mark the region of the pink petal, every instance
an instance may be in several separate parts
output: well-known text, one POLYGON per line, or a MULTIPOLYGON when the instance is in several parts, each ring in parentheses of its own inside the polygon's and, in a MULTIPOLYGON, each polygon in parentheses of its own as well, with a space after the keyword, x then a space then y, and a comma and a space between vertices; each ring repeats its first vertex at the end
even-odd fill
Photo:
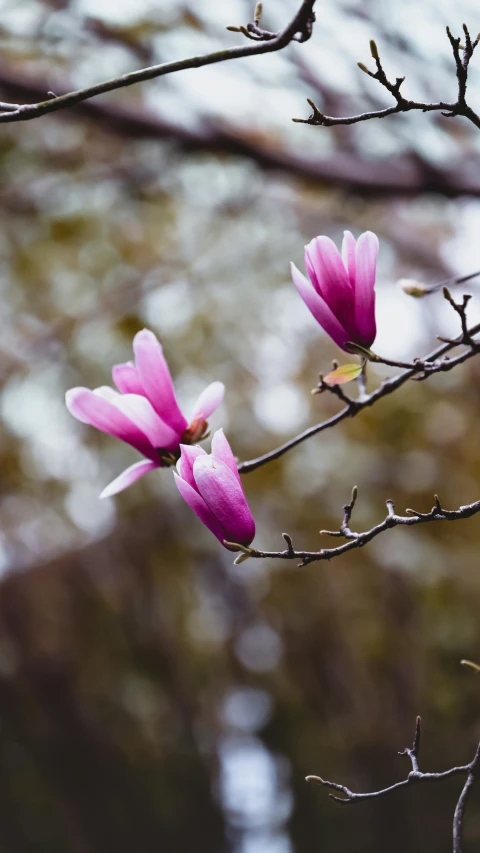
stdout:
POLYGON ((159 467, 159 463, 149 460, 143 460, 134 464, 128 468, 108 485, 102 492, 99 497, 102 499, 110 497, 127 488, 148 472, 159 467))
POLYGON ((305 248, 305 262, 307 271, 311 278, 314 273, 316 284, 315 288, 342 325, 352 337, 354 333, 354 295, 347 272, 339 252, 332 240, 325 236, 319 236, 310 242, 305 248))
POLYGON ((341 349, 345 349, 345 343, 352 338, 334 315, 323 299, 315 290, 312 284, 292 263, 291 268, 292 278, 299 294, 314 317, 319 324, 334 341, 341 349))
POLYGON ((197 419, 207 420, 210 415, 216 410, 222 401, 224 396, 225 387, 222 382, 216 381, 207 386, 199 396, 195 404, 191 418, 191 422, 197 419))
POLYGON ((241 485, 228 466, 222 462, 209 456, 200 456, 194 462, 193 471, 196 484, 201 496, 217 520, 224 530, 224 538, 228 541, 244 544, 250 544, 255 534, 255 524, 252 516, 241 485))
MULTIPOLYGON (((78 387, 69 390, 66 394, 66 404, 71 414, 79 420, 90 425, 131 445, 147 457, 155 459, 156 454, 144 432, 123 413, 117 407, 114 403, 86 388, 78 387)), ((109 389, 113 395, 113 390, 109 389)))
POLYGON ((141 395, 145 396, 145 392, 142 385, 138 372, 133 362, 128 362, 119 365, 115 365, 112 370, 112 378, 119 391, 125 394, 129 393, 141 395))
POLYGON ((378 237, 372 232, 367 231, 360 236, 356 245, 356 272, 355 295, 355 319, 358 336, 355 341, 367 347, 372 345, 376 335, 375 310, 375 293, 374 289, 376 273, 376 264, 379 247, 378 237))
POLYGON ((109 386, 100 386, 100 387, 93 389, 93 393, 98 396, 108 401, 113 402, 120 397, 119 393, 109 386))
POLYGON ((355 239, 351 233, 352 232, 345 230, 342 245, 342 261, 347 271, 350 284, 353 290, 355 289, 356 269, 355 253, 356 243, 355 239))
POLYGON ((203 523, 222 543, 226 538, 225 532, 199 493, 184 480, 174 472, 175 482, 180 493, 183 498, 193 511, 203 523))
POLYGON ((187 422, 179 408, 175 396, 174 388, 166 360, 163 355, 162 347, 153 333, 145 329, 135 335, 133 346, 136 358, 136 366, 146 395, 164 422, 168 424, 181 435, 187 427, 187 422))
POLYGON ((194 490, 198 491, 195 482, 193 474, 193 465, 196 458, 201 455, 207 455, 205 450, 197 445, 193 446, 187 445, 180 445, 181 455, 177 463, 177 469, 179 476, 189 484, 194 490))
POLYGON ((162 421, 147 398, 134 394, 123 394, 116 397, 112 402, 121 411, 146 435, 154 448, 170 450, 176 450, 179 445, 181 436, 168 425, 162 421))
POLYGON ((227 439, 224 434, 223 429, 219 429, 213 434, 211 445, 212 456, 221 461, 233 472, 239 483, 241 482, 236 460, 227 439))

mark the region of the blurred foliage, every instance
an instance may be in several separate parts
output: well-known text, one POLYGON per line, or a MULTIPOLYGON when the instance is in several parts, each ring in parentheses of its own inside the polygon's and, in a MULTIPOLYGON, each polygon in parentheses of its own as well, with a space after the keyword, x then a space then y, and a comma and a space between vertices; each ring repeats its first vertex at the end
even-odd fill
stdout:
MULTIPOLYGON (((317 773, 363 791, 401 779, 408 769, 396 752, 411 743, 416 713, 424 718, 421 767, 434 770, 470 760, 479 733, 480 689, 475 674, 460 667, 460 658, 480 659, 478 520, 389 531, 360 552, 305 568, 248 561, 237 567, 180 501, 168 471, 153 473, 113 501, 96 500, 103 486, 136 457, 133 450, 74 421, 64 409, 63 392, 74 385, 107 385, 112 364, 130 358, 132 335, 145 324, 160 336, 185 409, 207 382, 220 378, 227 386, 226 402, 211 427, 223 425, 239 458, 252 458, 337 410, 335 399, 309 394, 339 352, 315 325, 289 281, 289 260, 302 264, 302 245, 320 232, 339 240, 343 229, 377 231, 380 241, 377 351, 402 359, 430 350, 438 333, 455 334, 457 320, 438 294, 415 302, 394 285, 401 276, 433 281, 478 267, 478 204, 428 195, 407 200, 362 197, 270 172, 248 158, 185 148, 174 138, 135 135, 93 117, 68 112, 23 125, 3 126, 0 141, 1 266, 0 405, 1 528, 0 549, 0 848, 2 853, 152 850, 207 853, 309 853, 316 849, 354 853, 448 851, 458 781, 413 790, 346 810, 303 782, 306 774, 317 773)), ((244 484, 257 521, 259 547, 282 548, 282 529, 302 548, 320 547, 319 529, 336 527, 354 482, 360 489, 352 527, 361 529, 383 518, 386 497, 398 507, 430 508, 434 491, 451 507, 479 498, 480 450, 475 425, 480 402, 480 364, 473 360, 455 372, 406 387, 355 419, 300 446, 280 460, 245 477, 244 484)), ((211 48, 226 24, 246 21, 252 12, 242 2, 217 4, 41 2, 2 3, 2 23, 9 71, 86 83, 149 62, 211 48)), ((420 148, 441 168, 454 157, 466 161, 479 142, 458 122, 406 121, 333 134, 286 125, 310 91, 292 71, 290 58, 277 56, 136 88, 113 97, 123 108, 163 110, 198 129, 214 113, 241 133, 262 133, 262 145, 320 150, 355 149, 362 157, 420 148)), ((353 94, 344 74, 379 29, 409 75, 427 74, 416 31, 387 16, 394 4, 344 2, 329 8, 301 57, 343 104, 353 94), (357 53, 341 52, 336 83, 323 53, 348 36, 357 53)), ((465 820, 469 849, 480 842, 480 810, 476 791, 465 820)), ((423 1, 415 13, 435 28, 449 10, 423 1)), ((443 44, 434 58, 436 79, 454 85, 443 44)), ((282 21, 296 3, 274 4, 282 21)), ((472 299, 472 321, 478 317, 478 299, 472 299)))

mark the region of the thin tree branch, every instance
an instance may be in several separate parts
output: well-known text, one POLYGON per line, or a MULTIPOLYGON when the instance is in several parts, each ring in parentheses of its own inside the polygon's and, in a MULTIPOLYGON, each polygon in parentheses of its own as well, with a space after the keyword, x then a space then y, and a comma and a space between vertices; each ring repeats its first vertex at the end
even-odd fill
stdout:
POLYGON ((480 130, 480 116, 466 103, 466 96, 469 62, 479 41, 479 36, 473 42, 465 23, 464 26, 465 45, 460 45, 461 39, 453 37, 447 26, 447 33, 454 56, 458 85, 457 100, 453 102, 446 102, 442 101, 431 103, 411 100, 404 97, 400 89, 406 77, 397 77, 394 83, 387 77, 378 53, 377 47, 374 41, 370 42, 371 53, 376 65, 376 71, 372 72, 362 62, 358 63, 359 68, 366 74, 379 82, 394 98, 395 104, 385 109, 369 111, 356 115, 344 117, 336 117, 324 115, 311 99, 306 99, 313 111, 308 119, 293 118, 294 122, 327 127, 342 125, 350 125, 374 119, 381 119, 395 114, 413 111, 432 112, 439 112, 446 117, 464 116, 480 130))
MULTIPOLYGON (((430 511, 422 512, 412 509, 407 509, 405 517, 395 514, 395 505, 391 499, 386 500, 387 515, 381 522, 370 529, 359 533, 352 531, 349 525, 353 508, 355 504, 357 487, 354 487, 351 502, 343 507, 344 517, 338 531, 320 530, 321 534, 336 537, 342 537, 348 540, 344 543, 334 548, 323 548, 317 551, 305 551, 297 550, 293 547, 291 537, 287 537, 291 547, 281 551, 265 551, 253 548, 248 548, 248 556, 255 559, 268 559, 299 560, 299 566, 303 567, 313 562, 329 561, 350 551, 364 546, 379 535, 388 530, 398 526, 411 526, 436 521, 454 521, 468 518, 480 512, 480 499, 472 503, 461 506, 455 510, 445 510, 436 494, 434 505, 430 511)), ((242 548, 243 552, 247 554, 247 549, 242 548)))
POLYGON ((418 763, 421 734, 421 719, 417 716, 415 738, 412 748, 407 748, 398 754, 408 756, 411 762, 412 768, 406 779, 381 790, 365 793, 355 793, 343 785, 325 780, 315 775, 306 776, 306 780, 343 794, 342 798, 330 793, 331 798, 342 805, 361 802, 389 794, 401 788, 409 787, 420 782, 442 781, 457 775, 467 775, 467 780, 463 788, 455 810, 453 822, 453 853, 463 853, 462 839, 465 808, 473 787, 480 772, 480 742, 477 748, 474 758, 469 764, 454 767, 445 771, 436 773, 420 772, 418 763))
MULTIPOLYGON (((340 188, 349 193, 358 193, 365 197, 409 197, 424 193, 436 193, 452 199, 463 195, 480 197, 480 171, 475 160, 445 169, 435 169, 419 156, 404 155, 395 160, 367 161, 352 152, 336 151, 334 156, 320 158, 313 154, 268 144, 268 137, 262 139, 246 130, 234 129, 210 116, 202 118, 201 126, 189 127, 165 115, 101 98, 82 101, 71 108, 74 115, 87 117, 108 130, 125 137, 163 139, 172 139, 182 150, 217 152, 249 157, 262 169, 286 172, 300 179, 330 187, 340 188)), ((43 80, 15 72, 0 64, 0 91, 16 102, 40 100, 49 89, 58 89, 57 83, 51 80, 43 80)), ((0 107, 0 111, 10 106, 4 103, 0 107)))
MULTIPOLYGON (((432 284, 426 284, 420 281, 409 279, 400 279, 397 283, 406 294, 419 298, 423 298, 446 288, 458 285, 464 283, 480 276, 480 270, 466 275, 450 277, 451 278, 432 284)), ((473 287, 479 286, 477 281, 473 287)))
POLYGON ((453 853, 463 853, 463 824, 466 806, 472 792, 473 787, 480 773, 480 743, 479 743, 475 756, 469 767, 467 779, 463 788, 454 813, 453 830, 453 853))
POLYGON ((313 9, 316 0, 303 0, 299 9, 288 25, 282 30, 276 33, 270 33, 266 31, 259 31, 256 24, 252 24, 247 27, 234 27, 228 28, 254 39, 254 44, 245 45, 148 67, 78 90, 50 98, 34 104, 2 104, 0 108, 0 123, 7 123, 30 120, 52 112, 67 108, 99 95, 180 71, 201 67, 227 61, 281 50, 293 41, 305 41, 310 38, 315 17, 313 9))
MULTIPOLYGON (((278 458, 307 439, 336 425, 347 418, 351 418, 395 391, 411 379, 424 380, 438 372, 448 372, 477 354, 480 350, 480 340, 473 339, 480 331, 480 322, 469 329, 467 325, 466 312, 469 296, 464 297, 462 303, 455 303, 447 290, 448 300, 461 319, 462 333, 458 339, 444 339, 443 345, 424 357, 407 364, 375 356, 373 360, 379 363, 402 368, 402 372, 396 376, 386 380, 371 394, 363 394, 356 399, 349 398, 342 390, 341 398, 346 401, 346 406, 337 414, 309 428, 278 447, 254 459, 239 463, 238 467, 239 473, 248 473, 278 458), (462 344, 467 348, 455 358, 446 357, 447 353, 462 344)), ((327 391, 339 397, 339 388, 330 387, 321 379, 314 393, 327 391)))

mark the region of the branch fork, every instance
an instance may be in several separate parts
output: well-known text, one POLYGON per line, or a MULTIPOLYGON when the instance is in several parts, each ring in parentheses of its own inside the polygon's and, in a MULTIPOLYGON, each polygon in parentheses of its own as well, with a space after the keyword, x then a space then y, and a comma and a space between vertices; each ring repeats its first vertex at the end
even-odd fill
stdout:
POLYGON ((397 77, 394 83, 389 79, 382 64, 375 41, 370 40, 370 51, 376 65, 376 72, 371 71, 363 62, 357 63, 360 70, 375 80, 393 96, 396 104, 385 109, 369 111, 348 117, 336 117, 324 115, 311 99, 306 99, 313 112, 307 119, 293 118, 294 122, 327 127, 342 125, 350 125, 373 119, 382 119, 394 114, 415 110, 425 112, 437 111, 447 118, 463 116, 480 129, 480 116, 467 104, 466 95, 469 63, 479 42, 480 35, 473 41, 467 27, 463 23, 463 29, 465 44, 461 45, 461 39, 453 36, 447 26, 447 35, 451 45, 455 64, 458 87, 456 101, 452 102, 441 101, 432 103, 410 100, 402 95, 401 88, 406 77, 397 77))
POLYGON ((405 779, 386 788, 377 791, 364 793, 356 793, 350 790, 347 786, 326 780, 316 775, 308 775, 305 781, 314 783, 343 794, 341 797, 333 794, 328 794, 332 799, 343 806, 383 796, 402 788, 421 782, 439 781, 459 775, 466 775, 467 777, 455 809, 453 821, 453 853, 462 853, 463 849, 462 842, 465 808, 473 787, 480 774, 480 743, 478 744, 474 757, 470 763, 462 766, 457 766, 442 772, 422 772, 419 768, 419 756, 421 737, 421 718, 417 716, 414 740, 412 748, 406 748, 398 754, 408 756, 411 763, 411 770, 405 779))
POLYGON ((410 526, 437 521, 454 521, 468 518, 480 513, 480 499, 470 504, 464 505, 455 510, 448 510, 443 507, 438 496, 434 496, 434 503, 430 511, 424 512, 409 508, 404 516, 396 514, 394 501, 390 499, 385 501, 387 513, 383 520, 369 529, 361 532, 351 531, 350 524, 352 515, 358 496, 358 491, 355 485, 352 490, 351 500, 343 508, 343 519, 338 530, 320 530, 320 534, 347 540, 336 547, 319 549, 318 551, 303 551, 294 549, 291 538, 288 534, 282 534, 287 544, 287 549, 282 551, 265 551, 255 548, 249 548, 248 553, 241 557, 240 561, 249 557, 257 559, 266 559, 299 560, 298 566, 303 567, 314 562, 329 561, 354 549, 363 547, 379 535, 388 530, 398 526, 410 526))

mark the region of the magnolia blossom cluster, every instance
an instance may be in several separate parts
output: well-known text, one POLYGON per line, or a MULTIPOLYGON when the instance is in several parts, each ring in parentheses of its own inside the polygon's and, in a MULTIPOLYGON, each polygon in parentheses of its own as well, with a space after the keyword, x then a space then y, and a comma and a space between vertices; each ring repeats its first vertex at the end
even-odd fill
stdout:
MULTIPOLYGON (((82 387, 73 388, 66 393, 66 405, 75 418, 133 446, 145 458, 126 469, 102 491, 100 498, 110 497, 128 487, 145 474, 157 468, 176 465, 175 480, 179 493, 205 526, 230 550, 236 550, 235 545, 250 546, 255 534, 255 524, 243 490, 234 455, 222 429, 213 434, 210 455, 196 443, 207 436, 209 418, 222 402, 225 387, 220 381, 213 382, 199 395, 188 420, 178 405, 172 379, 160 343, 151 331, 144 329, 133 339, 134 361, 113 366, 112 377, 117 389, 105 386, 92 390, 82 387)), ((341 254, 327 236, 315 237, 305 248, 306 278, 292 263, 292 278, 299 294, 319 324, 338 346, 347 351, 369 351, 376 334, 374 290, 379 239, 371 232, 364 232, 356 242, 351 232, 345 231, 341 254)))

